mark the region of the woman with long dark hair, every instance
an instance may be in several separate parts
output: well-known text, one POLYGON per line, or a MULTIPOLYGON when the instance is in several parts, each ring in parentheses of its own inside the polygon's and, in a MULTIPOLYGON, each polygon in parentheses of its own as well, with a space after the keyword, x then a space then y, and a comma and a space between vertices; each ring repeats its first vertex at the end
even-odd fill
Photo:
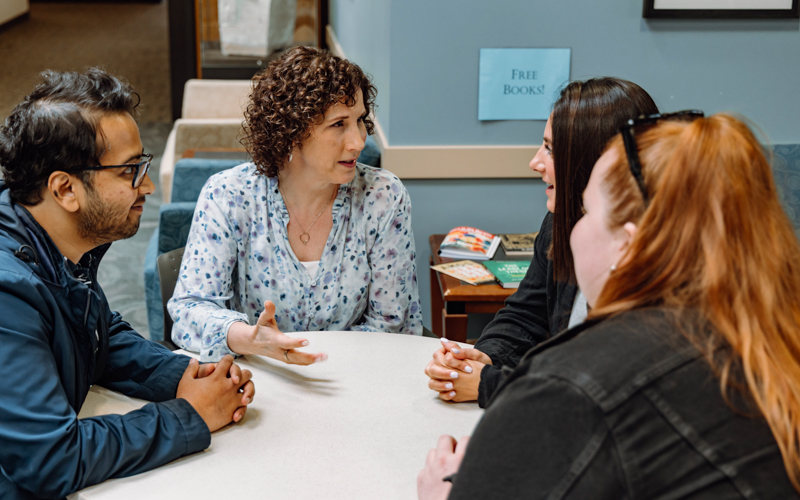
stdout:
POLYGON ((500 370, 502 366, 514 367, 528 350, 568 327, 582 321, 586 315, 586 303, 575 281, 572 252, 569 245, 569 234, 581 215, 581 195, 586 186, 594 164, 600 156, 607 142, 627 120, 643 114, 656 114, 658 110, 650 95, 635 83, 616 78, 596 78, 591 80, 570 82, 561 92, 546 125, 542 145, 529 166, 541 174, 546 186, 548 211, 535 242, 535 253, 528 272, 517 291, 506 300, 505 306, 487 326, 473 349, 460 350, 454 343, 444 342, 424 371, 430 378, 429 387, 438 392, 441 399, 458 402, 477 400, 483 408, 502 379, 500 370))

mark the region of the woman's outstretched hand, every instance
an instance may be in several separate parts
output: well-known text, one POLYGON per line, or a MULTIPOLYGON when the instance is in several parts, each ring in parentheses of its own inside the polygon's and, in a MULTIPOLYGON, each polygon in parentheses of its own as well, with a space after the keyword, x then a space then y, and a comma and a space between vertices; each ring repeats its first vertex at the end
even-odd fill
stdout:
POLYGON ((432 360, 425 369, 425 374, 429 376, 429 388, 439 393, 440 399, 456 402, 475 401, 478 397, 481 371, 486 364, 492 364, 491 358, 479 350, 472 348, 463 349, 457 344, 441 338, 441 347, 434 352, 432 360))
POLYGON ((307 365, 326 360, 328 355, 321 353, 309 353, 296 350, 309 344, 307 339, 289 337, 280 331, 275 320, 275 305, 270 301, 265 301, 263 310, 259 316, 256 325, 252 326, 238 322, 231 325, 228 334, 228 345, 230 349, 239 354, 254 354, 266 356, 290 364, 307 365))

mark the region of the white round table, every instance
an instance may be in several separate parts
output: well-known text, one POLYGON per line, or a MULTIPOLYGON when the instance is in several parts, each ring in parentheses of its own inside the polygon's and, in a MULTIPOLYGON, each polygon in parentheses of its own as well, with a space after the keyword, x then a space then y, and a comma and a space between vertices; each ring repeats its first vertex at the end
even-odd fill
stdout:
MULTIPOLYGON (((423 467, 426 455, 441 434, 470 435, 483 412, 476 404, 443 403, 429 387, 423 370, 440 341, 430 338, 367 332, 310 332, 289 335, 307 338, 311 344, 303 350, 328 353, 328 361, 309 366, 289 365, 256 355, 238 359, 238 363, 252 371, 257 393, 243 421, 213 433, 210 448, 140 475, 108 481, 71 495, 70 499, 217 499, 221 498, 308 499, 416 499, 416 476, 423 467)), ((111 413, 125 413, 146 404, 100 388, 93 388, 79 416, 83 417, 111 413)))

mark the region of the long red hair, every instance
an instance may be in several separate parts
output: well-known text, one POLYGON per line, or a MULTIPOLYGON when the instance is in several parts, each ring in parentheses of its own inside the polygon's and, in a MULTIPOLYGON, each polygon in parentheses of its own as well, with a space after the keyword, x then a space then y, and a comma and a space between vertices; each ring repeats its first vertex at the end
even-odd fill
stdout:
POLYGON ((607 148, 616 151, 618 158, 604 181, 611 201, 610 227, 618 227, 631 220, 639 226, 623 265, 611 275, 591 312, 591 317, 605 317, 623 311, 650 305, 701 310, 713 326, 701 336, 687 333, 719 374, 723 395, 735 384, 738 372, 777 441, 789 476, 796 489, 800 492, 800 246, 791 224, 780 204, 771 170, 761 145, 747 126, 732 116, 720 114, 687 122, 665 120, 635 135, 650 201, 647 207, 629 168, 621 136, 614 137, 607 148))

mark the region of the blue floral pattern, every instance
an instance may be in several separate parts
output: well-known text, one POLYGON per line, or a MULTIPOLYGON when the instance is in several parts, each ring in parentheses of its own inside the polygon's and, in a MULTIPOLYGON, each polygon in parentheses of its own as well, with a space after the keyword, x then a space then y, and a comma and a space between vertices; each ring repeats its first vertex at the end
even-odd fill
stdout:
POLYGON ((287 240, 288 213, 275 179, 257 175, 253 164, 249 163, 211 176, 200 194, 174 294, 167 305, 174 322, 172 338, 179 347, 200 353, 203 361, 215 361, 232 352, 227 346, 227 330, 236 320, 254 325, 267 299, 275 303, 277 324, 283 332, 330 330, 377 331, 420 335, 423 330, 416 274, 414 240, 411 227, 411 206, 408 192, 397 177, 387 171, 358 164, 356 176, 349 184, 340 186, 333 207, 333 225, 315 276, 310 276, 293 252, 287 240))

